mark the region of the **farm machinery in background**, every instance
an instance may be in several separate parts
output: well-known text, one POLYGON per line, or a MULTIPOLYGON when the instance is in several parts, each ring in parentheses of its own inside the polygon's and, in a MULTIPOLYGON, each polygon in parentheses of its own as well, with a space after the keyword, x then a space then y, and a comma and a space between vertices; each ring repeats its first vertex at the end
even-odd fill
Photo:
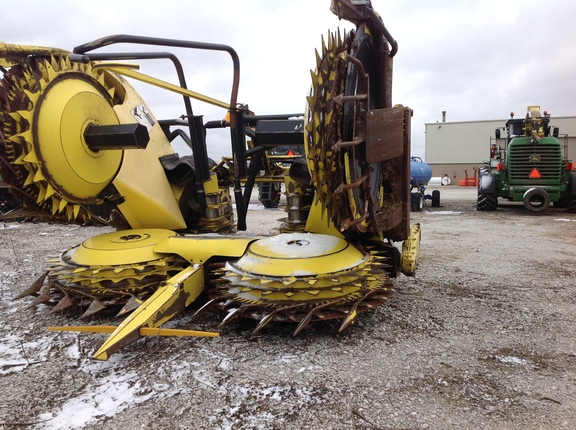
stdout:
MULTIPOLYGON (((304 147, 301 143, 302 139, 298 137, 298 141, 291 145, 279 145, 274 147, 267 151, 268 161, 264 166, 269 168, 264 174, 272 174, 271 178, 272 182, 258 182, 259 192, 258 198, 265 208, 274 208, 278 207, 282 190, 282 185, 284 181, 284 177, 289 174, 289 170, 292 163, 303 156, 305 152, 304 147)), ((265 181, 265 179, 258 178, 265 181)))
POLYGON ((497 209, 499 197, 516 202, 523 202, 524 207, 534 213, 540 213, 546 210, 552 202, 555 206, 566 207, 569 212, 576 212, 576 173, 573 162, 567 158, 567 145, 560 142, 558 128, 550 126, 550 115, 545 111, 541 115, 540 106, 528 106, 526 117, 522 119, 514 119, 514 112, 506 123, 507 138, 501 138, 500 128, 495 131, 495 141, 491 139, 490 154, 490 161, 479 169, 477 204, 477 211, 493 211, 497 209))
POLYGON ((425 200, 431 200, 432 207, 440 207, 440 190, 433 190, 431 195, 426 193, 426 186, 432 178, 432 168, 419 157, 411 157, 410 162, 410 205, 412 211, 420 211, 424 208, 425 200))
POLYGON ((126 318, 117 326, 71 326, 56 329, 112 333, 93 357, 104 360, 121 348, 148 334, 215 335, 211 332, 167 329, 160 327, 194 302, 196 318, 209 310, 224 315, 219 329, 238 318, 256 319, 254 333, 273 322, 294 323, 294 336, 317 321, 340 320, 339 332, 354 323, 359 314, 383 304, 393 293, 392 279, 402 273, 413 276, 419 257, 420 228, 409 223, 410 108, 392 105, 392 60, 398 46, 369 2, 339 1, 332 1, 332 12, 357 26, 349 35, 329 34, 318 55, 304 114, 255 115, 237 100, 240 66, 236 52, 227 45, 126 35, 106 37, 78 46, 72 52, 62 49, 0 43, 1 174, 27 209, 76 222, 96 221, 117 228, 112 232, 92 237, 50 261, 50 269, 19 297, 34 296, 31 306, 52 305, 52 312, 74 312, 83 318, 112 313, 126 318), (291 161, 288 174, 283 177, 289 215, 277 235, 261 238, 230 233, 246 230, 247 208, 254 185, 285 174, 269 168, 272 149, 282 145, 304 145, 305 155, 291 161), (233 71, 230 100, 223 102, 188 89, 184 69, 172 48, 218 51, 231 56, 233 71), (176 119, 156 119, 148 105, 129 84, 129 78, 182 95, 183 110, 176 119), (209 159, 206 131, 213 128, 229 128, 232 155, 217 163, 209 159), (179 81, 177 85, 139 72, 138 63, 161 59, 174 66, 179 81), (206 121, 192 110, 192 100, 222 107, 224 119, 206 121), (122 44, 146 46, 160 50, 102 52, 101 48, 122 44), (190 146, 190 154, 177 154, 171 142, 178 136, 190 146))

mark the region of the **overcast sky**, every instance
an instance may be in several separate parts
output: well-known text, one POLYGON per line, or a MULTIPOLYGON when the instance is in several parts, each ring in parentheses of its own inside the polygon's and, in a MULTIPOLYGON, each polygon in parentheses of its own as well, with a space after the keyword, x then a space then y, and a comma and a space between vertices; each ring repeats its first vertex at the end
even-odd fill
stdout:
MULTIPOLYGON (((572 0, 555 0, 547 2, 532 0, 373 0, 374 9, 379 12, 393 37, 398 41, 399 51, 394 60, 393 102, 411 107, 414 111, 412 126, 412 154, 424 157, 425 123, 441 121, 442 111, 447 111, 447 121, 507 119, 510 110, 523 117, 528 105, 539 105, 553 116, 576 115, 576 2, 572 0)), ((241 67, 239 102, 247 103, 256 114, 303 112, 310 83, 310 70, 315 67, 315 49, 320 47, 321 36, 331 30, 351 28, 351 24, 339 19, 329 11, 330 0, 221 0, 217 1, 163 0, 36 1, 23 0, 16 3, 0 0, 3 12, 0 17, 0 40, 9 43, 34 44, 71 49, 80 44, 111 34, 129 34, 219 43, 232 46, 239 54, 241 67)), ((232 65, 228 54, 179 53, 185 64, 189 89, 229 102, 232 65)), ((158 118, 177 117, 183 113, 181 97, 164 92, 151 91, 136 86, 158 118)), ((226 136, 208 133, 209 154, 216 159, 230 152, 226 136)), ((205 120, 222 119, 224 110, 193 102, 194 114, 204 114, 205 120)), ((142 71, 164 76, 175 82, 168 63, 150 63, 142 71)), ((123 44, 122 49, 135 50, 123 44)))

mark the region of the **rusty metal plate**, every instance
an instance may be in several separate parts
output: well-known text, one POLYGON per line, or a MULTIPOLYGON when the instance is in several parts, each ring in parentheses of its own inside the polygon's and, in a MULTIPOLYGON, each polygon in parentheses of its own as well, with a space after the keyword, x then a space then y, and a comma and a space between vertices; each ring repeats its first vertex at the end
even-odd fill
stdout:
POLYGON ((409 139, 410 113, 410 109, 403 107, 376 109, 368 112, 366 124, 366 161, 371 164, 388 160, 400 156, 404 154, 404 143, 405 139, 409 139))

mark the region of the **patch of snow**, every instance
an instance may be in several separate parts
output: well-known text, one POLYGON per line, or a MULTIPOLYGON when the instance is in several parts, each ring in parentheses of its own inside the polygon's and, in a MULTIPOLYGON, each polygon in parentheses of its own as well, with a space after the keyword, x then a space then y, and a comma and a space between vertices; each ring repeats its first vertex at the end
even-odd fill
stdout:
POLYGON ((84 392, 75 397, 70 399, 60 408, 56 411, 43 413, 38 416, 38 420, 42 421, 42 429, 60 429, 65 428, 78 429, 103 417, 111 417, 132 406, 143 402, 151 398, 155 394, 136 372, 125 372, 120 369, 120 371, 112 370, 105 376, 99 378, 95 384, 91 384, 85 388, 84 392))
POLYGON ((503 356, 497 355, 496 358, 497 359, 502 362, 505 363, 521 365, 525 365, 529 363, 528 362, 527 360, 512 356, 503 356))
POLYGON ((20 228, 20 225, 15 223, 11 223, 7 224, 2 223, 1 225, 0 223, 0 230, 5 229, 9 229, 20 228))
POLYGON ((433 215, 458 215, 462 214, 462 212, 456 211, 428 211, 430 212, 425 212, 426 214, 433 215))
POLYGON ((55 336, 43 336, 37 340, 28 341, 26 342, 22 341, 22 336, 18 335, 4 335, 2 343, 0 343, 0 375, 6 375, 23 371, 28 367, 46 361, 52 346, 51 346, 55 336))
POLYGON ((306 233, 285 233, 259 240, 255 243, 259 246, 265 247, 274 252, 275 257, 303 258, 320 256, 340 250, 345 244, 339 245, 342 239, 330 235, 306 233))
MULTIPOLYGON (((249 210, 260 211, 266 210, 267 211, 284 211, 284 209, 279 207, 280 208, 266 208, 261 204, 251 204, 253 203, 249 204, 247 209, 249 210)), ((235 211, 236 207, 236 205, 234 202, 232 205, 235 211)))

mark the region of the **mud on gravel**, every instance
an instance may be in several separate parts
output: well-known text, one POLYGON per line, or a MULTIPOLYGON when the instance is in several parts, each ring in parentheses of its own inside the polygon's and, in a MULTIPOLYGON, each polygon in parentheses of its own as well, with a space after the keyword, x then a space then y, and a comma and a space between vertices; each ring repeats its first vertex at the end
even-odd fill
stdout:
MULTIPOLYGON (((51 314, 43 305, 35 312, 26 308, 30 299, 11 300, 43 273, 45 259, 92 236, 111 230, 103 228, 15 222, 0 224, 0 318, 3 332, 0 343, 0 428, 44 428, 279 429, 551 429, 576 427, 576 270, 576 215, 553 207, 543 215, 531 215, 518 205, 503 205, 494 213, 475 212, 475 190, 442 187, 442 206, 412 214, 412 221, 422 224, 421 261, 415 278, 398 277, 392 300, 372 313, 363 314, 354 326, 338 336, 336 323, 320 324, 293 339, 289 329, 277 325, 257 336, 251 336, 252 322, 237 324, 223 331, 220 338, 146 338, 116 354, 106 363, 89 359, 105 338, 98 334, 49 332, 47 326, 77 324, 69 315, 51 314)), ((249 215, 250 234, 271 234, 284 212, 255 207, 249 215)), ((170 323, 171 327, 216 330, 217 320, 211 317, 191 323, 189 310, 170 323)), ((108 319, 90 323, 117 324, 108 319)))

